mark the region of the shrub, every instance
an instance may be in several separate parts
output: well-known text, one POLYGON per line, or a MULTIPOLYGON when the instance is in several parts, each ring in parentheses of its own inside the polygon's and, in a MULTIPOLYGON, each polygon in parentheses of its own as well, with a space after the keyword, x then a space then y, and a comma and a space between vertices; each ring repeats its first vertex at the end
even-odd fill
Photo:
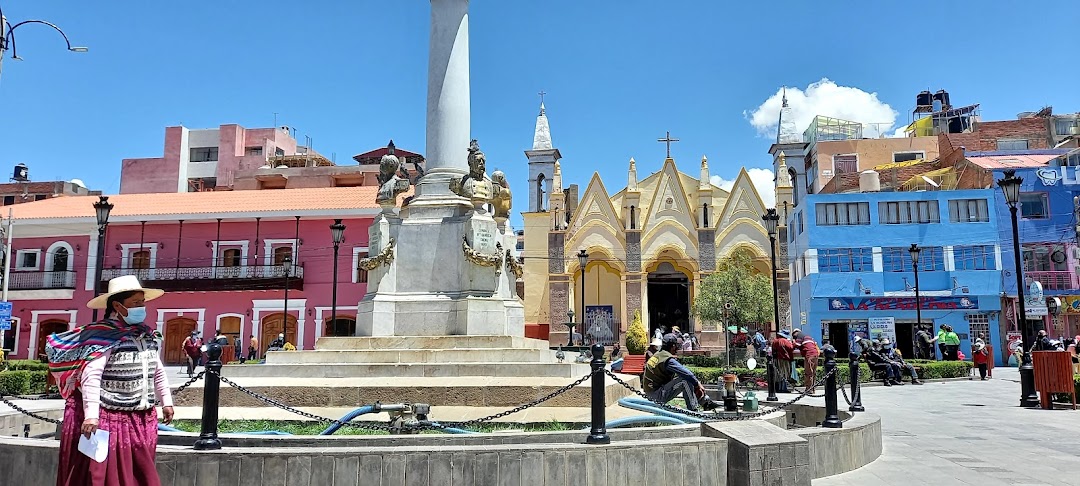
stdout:
POLYGON ((38 394, 47 392, 47 372, 41 371, 17 370, 0 372, 0 395, 15 395, 38 394))
POLYGON ((48 371, 48 364, 32 360, 14 360, 7 362, 7 369, 14 371, 18 370, 35 371, 48 371))
POLYGON ((635 313, 632 321, 627 331, 626 344, 627 353, 631 355, 644 355, 648 344, 648 335, 641 318, 640 310, 634 312, 635 313))

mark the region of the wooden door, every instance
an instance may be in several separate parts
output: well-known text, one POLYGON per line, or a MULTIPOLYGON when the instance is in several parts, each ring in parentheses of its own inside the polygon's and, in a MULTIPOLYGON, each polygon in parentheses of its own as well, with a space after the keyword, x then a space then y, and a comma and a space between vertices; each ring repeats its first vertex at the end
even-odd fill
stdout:
POLYGON ((168 320, 165 325, 164 340, 164 349, 162 357, 164 364, 171 365, 186 364, 186 355, 183 349, 184 340, 196 329, 196 321, 186 318, 179 317, 168 320))
POLYGON ((268 315, 262 319, 262 328, 260 346, 263 353, 268 349, 271 342, 277 338, 278 334, 284 333, 286 342, 291 343, 298 348, 300 347, 297 341, 297 327, 296 318, 291 314, 287 316, 287 322, 283 322, 282 313, 268 315))
POLYGON ((59 320, 48 320, 38 324, 39 327, 38 332, 37 352, 31 359, 39 358, 45 354, 45 350, 46 340, 48 336, 54 333, 65 332, 69 330, 69 324, 67 321, 59 320))

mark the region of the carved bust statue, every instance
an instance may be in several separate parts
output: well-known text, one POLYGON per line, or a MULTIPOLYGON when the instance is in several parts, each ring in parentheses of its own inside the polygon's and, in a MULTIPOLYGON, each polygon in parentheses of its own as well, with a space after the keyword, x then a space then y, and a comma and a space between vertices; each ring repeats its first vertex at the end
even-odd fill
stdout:
POLYGON ((380 186, 376 199, 377 203, 385 207, 391 207, 396 204, 396 199, 398 195, 408 190, 410 183, 407 175, 401 175, 402 165, 399 159, 394 155, 395 149, 393 142, 388 145, 388 153, 381 158, 380 163, 380 171, 377 178, 380 186))
POLYGON ((484 204, 492 202, 495 192, 495 186, 486 175, 486 157, 480 149, 476 140, 470 142, 468 161, 470 174, 450 180, 450 190, 459 196, 469 199, 476 208, 482 208, 484 204))
POLYGON ((491 180, 494 186, 493 205, 495 218, 509 218, 512 205, 512 194, 507 179, 502 171, 497 170, 491 174, 491 180))

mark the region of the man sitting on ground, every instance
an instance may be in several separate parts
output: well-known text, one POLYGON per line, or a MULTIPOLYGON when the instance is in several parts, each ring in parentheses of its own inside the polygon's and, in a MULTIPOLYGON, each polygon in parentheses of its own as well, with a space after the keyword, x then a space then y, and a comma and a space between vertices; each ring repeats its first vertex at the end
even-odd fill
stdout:
POLYGON ((663 337, 660 351, 648 359, 642 378, 643 387, 650 400, 665 404, 681 394, 689 410, 704 410, 708 411, 717 408, 717 403, 712 400, 705 393, 705 389, 693 373, 681 364, 675 357, 680 347, 678 336, 672 334, 668 334, 663 337))
POLYGON ((919 385, 924 384, 918 380, 917 373, 913 365, 907 363, 903 358, 901 352, 897 349, 893 348, 889 339, 885 338, 882 341, 883 356, 901 371, 897 371, 897 378, 902 380, 902 371, 906 368, 911 378, 911 384, 919 385))

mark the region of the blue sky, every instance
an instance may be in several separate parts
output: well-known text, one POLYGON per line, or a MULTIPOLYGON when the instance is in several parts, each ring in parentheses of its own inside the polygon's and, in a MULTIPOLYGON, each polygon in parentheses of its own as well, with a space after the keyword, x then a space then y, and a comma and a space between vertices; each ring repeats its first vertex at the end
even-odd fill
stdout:
MULTIPOLYGON (((504 169, 515 189, 515 211, 527 207, 525 150, 530 146, 540 90, 545 90, 554 143, 562 151, 565 184, 586 184, 593 171, 599 171, 612 192, 624 187, 627 159, 635 156, 641 174, 660 168, 665 148, 655 140, 669 130, 682 141, 672 148, 681 170, 696 175, 699 156, 708 154, 713 174, 733 179, 740 167, 769 167, 767 127, 752 125, 752 113, 785 84, 803 90, 825 78, 850 91, 822 82, 805 103, 821 114, 864 114, 863 123, 879 123, 896 111, 895 126, 904 124, 918 90, 948 89, 954 104, 981 103, 983 119, 1003 119, 1050 104, 1059 112, 1080 112, 1077 63, 1067 61, 1075 47, 1069 39, 1080 18, 1074 2, 854 2, 580 1, 471 1, 472 131, 488 156, 489 169, 504 169)), ((0 4, 11 22, 39 17, 60 25, 76 45, 89 46, 89 54, 68 53, 55 32, 36 25, 16 30, 21 61, 4 60, 0 90, 0 167, 26 162, 35 180, 82 178, 93 188, 117 191, 121 158, 161 156, 165 126, 213 127, 226 122, 252 127, 272 126, 274 118, 313 138, 315 149, 346 164, 350 156, 385 144, 390 137, 402 148, 423 152, 429 8, 427 1, 209 1, 179 2, 8 0, 0 4)))

